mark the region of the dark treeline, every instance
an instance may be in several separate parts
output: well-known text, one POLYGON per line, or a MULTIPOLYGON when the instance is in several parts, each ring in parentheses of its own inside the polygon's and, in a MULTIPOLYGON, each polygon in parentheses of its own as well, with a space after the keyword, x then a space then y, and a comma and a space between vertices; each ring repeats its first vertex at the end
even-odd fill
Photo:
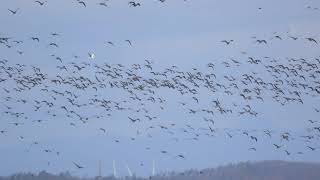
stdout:
POLYGON ((226 166, 201 170, 190 170, 178 173, 174 172, 159 174, 155 176, 146 178, 135 177, 128 177, 116 178, 112 176, 97 178, 99 177, 91 178, 85 177, 87 178, 73 177, 70 173, 66 172, 55 175, 43 171, 37 174, 27 173, 20 173, 16 174, 6 177, 0 177, 0 180, 97 180, 95 179, 104 180, 115 180, 119 179, 128 180, 144 180, 148 179, 159 180, 193 180, 197 179, 202 180, 303 180, 320 180, 320 164, 312 163, 291 162, 277 161, 264 161, 262 162, 248 162, 236 164, 231 164, 226 166))

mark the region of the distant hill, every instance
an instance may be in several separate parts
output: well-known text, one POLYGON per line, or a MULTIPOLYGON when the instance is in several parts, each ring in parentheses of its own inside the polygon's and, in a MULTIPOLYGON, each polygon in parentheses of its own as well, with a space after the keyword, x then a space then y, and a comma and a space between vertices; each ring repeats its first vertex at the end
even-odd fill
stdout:
MULTIPOLYGON (((279 161, 263 161, 261 162, 248 162, 236 164, 231 164, 226 166, 201 170, 189 170, 184 172, 178 173, 173 172, 165 174, 160 174, 156 176, 147 178, 131 177, 126 177, 121 179, 132 180, 130 179, 141 180, 149 179, 158 180, 320 180, 320 164, 316 163, 291 162, 279 161)), ((68 173, 62 173, 58 175, 50 174, 42 170, 39 174, 23 173, 16 174, 8 177, 0 177, 0 180, 93 180, 98 178, 83 178, 73 177, 68 173)), ((116 178, 111 176, 105 177, 99 179, 106 180, 116 180, 116 178)))

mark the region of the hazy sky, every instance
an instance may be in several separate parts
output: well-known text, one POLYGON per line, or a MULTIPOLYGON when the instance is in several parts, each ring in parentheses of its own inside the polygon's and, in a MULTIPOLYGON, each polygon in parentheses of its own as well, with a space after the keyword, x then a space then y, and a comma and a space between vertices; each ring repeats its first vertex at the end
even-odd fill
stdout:
MULTIPOLYGON (((54 54, 61 57, 65 63, 74 61, 73 55, 80 56, 79 62, 90 61, 87 56, 88 52, 94 52, 96 56, 93 63, 100 64, 105 63, 131 65, 135 63, 144 63, 145 59, 153 61, 155 70, 175 65, 185 71, 189 71, 194 67, 204 71, 209 62, 220 62, 226 59, 232 58, 245 62, 249 56, 260 58, 267 56, 279 59, 292 58, 312 58, 319 57, 319 46, 308 42, 303 38, 310 37, 320 40, 320 10, 311 9, 320 6, 320 2, 300 0, 265 1, 259 0, 186 0, 167 0, 164 4, 154 0, 140 1, 143 6, 134 8, 128 6, 128 0, 107 0, 108 7, 99 6, 96 0, 86 0, 86 9, 75 0, 48 0, 44 6, 40 6, 32 0, 2 0, 0 8, 0 37, 11 37, 24 43, 9 49, 0 44, 0 59, 8 59, 10 64, 18 63, 37 66, 50 75, 57 74, 57 61, 49 55, 54 54), (263 46, 256 44, 252 36, 268 40, 268 44, 263 46), (47 45, 52 42, 59 44, 59 48, 53 49, 47 45), (220 41, 234 39, 231 45, 227 46, 220 41), (288 35, 300 37, 298 41, 290 41, 288 35), (30 39, 35 36, 40 38, 40 43, 35 43, 30 39), (17 14, 13 15, 7 9, 19 9, 17 14), (274 39, 275 34, 284 37, 282 41, 274 39), (52 32, 60 33, 61 37, 51 37, 52 32), (126 39, 131 39, 132 47, 127 44, 126 39), (107 41, 112 41, 116 46, 107 45, 107 41), (17 50, 24 51, 23 55, 17 54, 17 50), (248 55, 241 54, 244 50, 248 55)), ((94 120, 87 125, 72 127, 62 119, 49 117, 44 113, 35 115, 31 108, 23 109, 18 105, 10 104, 17 109, 24 110, 33 119, 51 119, 39 125, 27 124, 18 128, 9 123, 15 120, 4 115, 4 99, 7 95, 0 94, 0 109, 1 115, 0 128, 9 132, 0 136, 0 175, 8 175, 16 172, 27 171, 37 172, 43 170, 56 173, 68 170, 76 175, 96 175, 98 162, 102 162, 104 175, 112 174, 112 161, 115 160, 119 175, 128 175, 125 166, 127 162, 132 171, 141 175, 150 175, 153 161, 155 159, 157 172, 169 170, 182 170, 190 168, 205 168, 240 161, 278 159, 304 161, 320 161, 319 151, 309 152, 302 155, 286 156, 284 152, 274 150, 273 143, 281 143, 278 137, 269 138, 257 131, 257 135, 262 140, 254 144, 258 152, 247 151, 254 143, 241 135, 230 139, 221 131, 213 138, 204 137, 197 141, 188 140, 178 127, 176 136, 181 140, 177 143, 169 136, 155 129, 152 138, 143 135, 135 141, 128 139, 136 134, 136 130, 142 130, 151 124, 129 125, 127 119, 128 114, 116 113, 110 119, 103 121, 94 120), (60 152, 59 156, 42 152, 46 147, 60 152), (76 162, 84 166, 84 169, 77 170, 71 162, 76 162), (106 128, 109 132, 105 135, 99 131, 100 126, 106 128), (29 145, 36 140, 40 142, 40 148, 29 145), (171 155, 162 155, 159 150, 167 150, 171 155), (173 156, 184 153, 185 160, 173 156), (18 136, 26 136, 25 140, 21 141, 18 136), (113 139, 120 139, 120 143, 115 143, 113 139), (149 152, 144 147, 153 147, 149 152)), ((319 120, 318 115, 313 108, 320 108, 319 97, 306 97, 303 105, 295 103, 283 107, 270 99, 252 104, 259 113, 258 117, 220 116, 214 117, 218 128, 269 129, 276 131, 289 131, 298 134, 308 126, 307 119, 319 120)), ((185 99, 168 90, 162 90, 158 93, 167 100, 165 111, 159 111, 156 107, 149 106, 158 118, 156 123, 164 123, 191 124, 195 127, 207 127, 202 122, 202 117, 192 117, 176 105, 181 101, 192 102, 192 99, 185 99)), ((255 66, 242 67, 227 71, 236 77, 240 72, 263 71, 255 66)), ((204 91, 198 98, 216 97, 227 103, 238 101, 221 94, 214 95, 204 91)), ((307 150, 301 141, 290 143, 287 148, 294 152, 307 150)), ((121 100, 123 94, 115 90, 107 90, 99 94, 121 100)), ((46 98, 34 91, 19 96, 27 99, 46 98)), ((86 113, 93 116, 100 111, 88 109, 86 113)), ((221 64, 216 70, 222 74, 226 72, 221 64)), ((94 75, 88 70, 86 76, 94 75)), ((312 146, 320 147, 319 143, 312 146)))

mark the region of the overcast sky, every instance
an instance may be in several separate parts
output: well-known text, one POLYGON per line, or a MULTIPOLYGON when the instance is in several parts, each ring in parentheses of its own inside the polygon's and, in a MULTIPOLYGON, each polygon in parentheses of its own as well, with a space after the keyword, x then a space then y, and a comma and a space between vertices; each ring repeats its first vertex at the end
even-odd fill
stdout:
MULTIPOLYGON (((0 37, 11 37, 25 43, 13 48, 0 47, 0 59, 8 59, 10 64, 18 63, 37 66, 50 75, 57 74, 57 61, 49 55, 55 54, 63 58, 65 63, 74 61, 73 55, 80 56, 80 61, 92 61, 87 58, 89 52, 94 52, 95 56, 94 63, 99 64, 107 63, 129 66, 135 63, 144 63, 145 58, 154 62, 154 68, 159 70, 174 65, 179 66, 180 70, 189 71, 194 67, 205 71, 207 63, 214 62, 218 63, 226 59, 232 58, 245 62, 249 56, 260 58, 267 56, 279 59, 292 58, 312 58, 319 57, 319 45, 306 42, 305 38, 310 37, 320 40, 320 10, 312 9, 320 6, 320 2, 300 0, 265 1, 261 0, 186 0, 167 0, 164 4, 154 0, 140 1, 141 7, 130 7, 127 0, 107 0, 108 7, 99 6, 96 0, 86 0, 86 9, 75 0, 48 0, 43 7, 31 0, 2 0, 0 8, 0 37), (263 46, 256 44, 252 36, 268 40, 268 44, 263 46), (59 43, 59 48, 53 49, 47 46, 52 42, 59 43), (232 44, 227 46, 220 41, 234 39, 232 44), (40 43, 35 43, 30 39, 35 36, 40 38, 40 43), (298 41, 290 41, 289 35, 299 37, 298 41), (284 37, 282 41, 274 39, 275 34, 284 37), (59 33, 61 37, 52 37, 50 33, 59 33), (18 10, 15 16, 8 9, 18 10), (18 49, 24 52, 22 56, 16 53, 18 49), (132 42, 132 46, 127 45, 127 38, 132 42), (110 46, 107 41, 111 41, 116 45, 110 46)), ((62 119, 49 117, 44 113, 35 115, 30 107, 24 110, 33 119, 52 119, 42 125, 27 124, 17 128, 10 124, 14 119, 4 116, 4 106, 0 106, 1 115, 0 130, 4 129, 9 132, 0 136, 0 175, 7 175, 17 172, 36 172, 43 170, 56 173, 68 170, 75 175, 96 175, 98 163, 101 159, 104 175, 112 174, 112 161, 115 160, 119 175, 127 175, 125 164, 127 163, 133 172, 140 175, 151 175, 152 161, 156 163, 156 172, 171 170, 183 170, 191 168, 208 168, 233 162, 276 159, 319 162, 319 152, 311 152, 300 155, 287 156, 283 151, 274 151, 273 143, 281 143, 278 136, 271 139, 258 132, 257 134, 262 140, 255 144, 256 152, 248 151, 253 142, 242 136, 228 138, 222 131, 213 138, 204 137, 197 141, 187 140, 184 134, 177 130, 180 141, 176 142, 168 135, 155 130, 151 139, 144 135, 135 141, 128 139, 136 134, 136 130, 145 129, 149 124, 130 125, 125 119, 131 114, 115 113, 108 121, 94 121, 85 126, 72 127, 62 119), (42 152, 46 147, 60 152, 60 156, 42 152), (78 171, 71 162, 76 162, 86 167, 78 171), (36 140, 40 142, 41 148, 35 148, 29 144, 36 140), (106 128, 109 132, 105 135, 99 131, 100 126, 106 128), (186 160, 174 157, 178 154, 185 154, 186 160), (159 150, 167 150, 171 155, 162 155, 159 150), (26 140, 22 141, 18 136, 25 136, 26 140), (115 143, 113 139, 120 139, 120 143, 115 143), (152 147, 150 151, 146 151, 145 147, 152 147)), ((271 129, 275 131, 290 131, 297 135, 308 127, 307 119, 320 120, 313 108, 320 108, 319 96, 311 98, 307 96, 303 105, 297 103, 281 106, 270 99, 252 104, 259 113, 258 117, 220 116, 214 117, 219 128, 244 129, 271 129)), ((193 99, 185 99, 168 90, 162 90, 158 93, 167 100, 165 111, 160 111, 155 107, 150 107, 152 112, 158 116, 158 123, 192 124, 195 128, 206 127, 202 122, 202 117, 193 117, 177 106, 179 101, 191 102, 193 99)), ((237 76, 239 72, 263 72, 254 66, 243 67, 227 71, 230 75, 237 76)), ((293 152, 306 151, 302 142, 296 141, 287 146, 293 152)), ((114 89, 99 93, 104 96, 121 99, 123 95, 114 89)), ((30 99, 42 96, 36 90, 19 96, 30 99)), ((216 97, 227 103, 238 101, 218 93, 216 97)), ((205 91, 198 96, 203 99, 215 96, 205 91)), ((101 111, 88 109, 86 113, 93 116, 101 111)), ((223 76, 226 71, 221 64, 217 70, 223 76)), ((23 109, 17 104, 10 104, 17 109, 23 109)), ((92 77, 93 73, 88 70, 85 75, 92 77)), ((6 95, 0 94, 2 105, 6 95)), ((312 145, 320 148, 320 143, 312 145)))

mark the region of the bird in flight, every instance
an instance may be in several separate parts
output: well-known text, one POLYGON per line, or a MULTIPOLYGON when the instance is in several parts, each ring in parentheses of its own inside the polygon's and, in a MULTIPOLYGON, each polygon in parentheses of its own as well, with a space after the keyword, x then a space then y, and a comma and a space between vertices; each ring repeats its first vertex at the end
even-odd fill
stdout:
POLYGON ((56 48, 60 47, 55 43, 50 43, 49 46, 55 46, 56 48))
POLYGON ((276 144, 272 144, 278 149, 282 147, 281 146, 276 144))
POLYGON ((313 151, 317 149, 316 148, 309 146, 307 146, 309 149, 313 151))
POLYGON ((115 46, 113 42, 109 41, 107 43, 113 46, 115 46))
POLYGON ((44 2, 40 1, 36 0, 38 1, 34 1, 37 3, 41 6, 42 6, 48 1, 42 1, 44 2))
POLYGON ((134 7, 141 6, 141 4, 137 2, 131 1, 128 3, 129 5, 134 7))
POLYGON ((289 36, 291 39, 295 40, 299 39, 297 38, 299 37, 289 36))
POLYGON ((94 59, 95 58, 95 54, 93 53, 88 53, 90 59, 94 59))
POLYGON ((79 169, 81 169, 85 167, 81 166, 78 164, 74 162, 72 163, 79 169))
POLYGON ((98 5, 106 7, 108 7, 108 6, 105 2, 101 2, 99 3, 98 4, 98 5))
POLYGON ((308 120, 309 122, 313 124, 314 123, 318 121, 313 120, 308 120))
POLYGON ((18 8, 15 10, 8 9, 13 15, 17 14, 17 13, 19 10, 19 8, 18 8))
POLYGON ((256 42, 260 43, 259 44, 263 43, 267 44, 267 41, 265 40, 258 40, 260 39, 256 40, 256 42))
POLYGON ((32 40, 34 41, 38 41, 39 42, 40 41, 39 38, 35 37, 31 37, 32 40))
POLYGON ((313 38, 306 38, 308 41, 313 42, 317 44, 319 43, 313 38))
POLYGON ((229 45, 232 41, 233 43, 233 40, 228 40, 230 41, 225 40, 220 41, 227 44, 225 45, 229 45))
POLYGON ((53 32, 55 33, 51 33, 52 36, 60 36, 60 34, 53 32))
POLYGON ((77 0, 79 4, 81 4, 85 7, 86 7, 86 3, 84 1, 78 0, 77 0))
POLYGON ((132 46, 132 44, 130 40, 124 40, 129 43, 130 46, 132 46))
POLYGON ((185 156, 180 154, 176 156, 179 157, 183 159, 185 159, 185 156))
POLYGON ((98 129, 102 131, 105 133, 106 133, 106 129, 102 128, 98 129))

